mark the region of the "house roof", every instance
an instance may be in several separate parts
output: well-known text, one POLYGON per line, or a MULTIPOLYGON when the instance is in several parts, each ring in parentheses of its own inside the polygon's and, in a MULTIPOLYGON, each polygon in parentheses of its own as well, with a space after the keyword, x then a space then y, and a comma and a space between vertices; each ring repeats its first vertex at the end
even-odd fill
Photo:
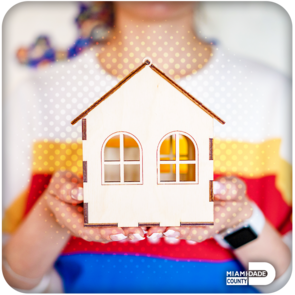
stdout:
POLYGON ((180 86, 167 76, 160 70, 157 67, 150 63, 150 61, 146 59, 143 63, 123 79, 115 86, 89 107, 74 119, 71 123, 73 125, 83 118, 97 106, 106 99, 117 90, 125 83, 144 68, 145 66, 149 65, 152 70, 154 71, 178 90, 198 106, 209 115, 213 118, 214 118, 219 122, 222 124, 225 124, 225 121, 224 121, 199 101, 186 91, 180 86))

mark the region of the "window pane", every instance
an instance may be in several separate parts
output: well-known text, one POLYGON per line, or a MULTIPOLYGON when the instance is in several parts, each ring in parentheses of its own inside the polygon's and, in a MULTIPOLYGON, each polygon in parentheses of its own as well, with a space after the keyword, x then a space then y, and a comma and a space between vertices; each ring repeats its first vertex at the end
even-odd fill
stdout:
POLYGON ((160 182, 175 182, 176 180, 176 165, 174 164, 160 164, 160 182))
POLYGON ((140 152, 139 147, 135 139, 127 135, 123 135, 124 141, 124 161, 132 161, 136 160, 139 161, 140 159, 140 152))
POLYGON ((104 156, 105 161, 119 161, 120 159, 120 137, 121 136, 117 135, 108 140, 107 144, 105 145, 104 156))
POLYGON ((104 165, 104 176, 105 182, 120 182, 120 166, 119 164, 117 165, 104 165))
POLYGON ((180 134, 179 137, 179 148, 180 152, 179 159, 182 160, 195 160, 195 147, 191 139, 186 136, 180 134))
POLYGON ((160 150, 160 159, 163 160, 176 160, 175 157, 175 149, 176 151, 175 144, 175 134, 172 134, 165 138, 161 145, 160 150))
POLYGON ((180 172, 180 181, 195 181, 196 179, 195 171, 196 165, 194 164, 180 164, 179 168, 180 172))
POLYGON ((124 166, 124 182, 140 182, 140 164, 134 164, 130 165, 126 164, 124 166))

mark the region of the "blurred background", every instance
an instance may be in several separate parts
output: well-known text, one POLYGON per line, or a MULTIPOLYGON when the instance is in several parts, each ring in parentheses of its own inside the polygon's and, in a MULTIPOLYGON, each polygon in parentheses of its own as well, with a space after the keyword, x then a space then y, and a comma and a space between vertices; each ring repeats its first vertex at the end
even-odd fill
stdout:
MULTIPOLYGON (((196 23, 200 34, 205 38, 215 41, 236 54, 246 56, 272 66, 286 75, 292 78, 294 77, 293 53, 294 47, 294 35, 293 19, 289 11, 282 4, 266 0, 202 0, 201 8, 196 15, 196 23)), ((5 96, 11 92, 30 72, 30 66, 21 66, 21 61, 25 56, 24 50, 38 42, 38 37, 48 37, 49 46, 59 53, 72 50, 70 55, 75 53, 75 44, 81 35, 86 40, 92 28, 97 24, 85 21, 92 16, 84 12, 91 1, 65 0, 25 0, 9 7, 3 17, 1 24, 4 28, 1 43, 5 65, 5 96), (78 16, 81 17, 75 21, 78 16)), ((39 44, 41 49, 42 38, 39 44)), ((47 56, 50 60, 50 51, 47 56)), ((95 15, 96 11, 91 14, 95 15)))
MULTIPOLYGON (((93 16, 99 14, 101 19, 107 18, 106 11, 102 6, 99 10, 89 11, 90 0, 25 0, 9 7, 1 19, 1 48, 2 58, 1 63, 2 75, 1 88, 2 92, 1 101, 1 126, 3 130, 3 105, 5 101, 13 92, 19 83, 29 77, 36 68, 75 56, 97 38, 98 40, 107 28, 95 21, 93 16)), ((293 54, 294 50, 294 32, 293 19, 287 8, 276 2, 265 0, 206 0, 201 2, 201 7, 195 17, 196 24, 200 35, 205 39, 210 40, 239 55, 247 57, 268 65, 276 69, 293 80, 294 76, 293 54)), ((1 151, 0 158, 1 202, 0 219, 3 215, 3 187, 5 183, 4 178, 3 151, 4 133, 1 129, 1 151)))

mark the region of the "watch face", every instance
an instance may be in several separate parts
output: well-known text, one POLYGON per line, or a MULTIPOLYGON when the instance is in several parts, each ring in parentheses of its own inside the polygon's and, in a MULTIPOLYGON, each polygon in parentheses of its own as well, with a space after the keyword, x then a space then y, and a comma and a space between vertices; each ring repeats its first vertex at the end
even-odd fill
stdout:
POLYGON ((236 249, 256 239, 257 238, 257 234, 252 230, 250 226, 248 226, 240 229, 235 232, 224 237, 224 241, 225 240, 230 244, 232 248, 236 249))

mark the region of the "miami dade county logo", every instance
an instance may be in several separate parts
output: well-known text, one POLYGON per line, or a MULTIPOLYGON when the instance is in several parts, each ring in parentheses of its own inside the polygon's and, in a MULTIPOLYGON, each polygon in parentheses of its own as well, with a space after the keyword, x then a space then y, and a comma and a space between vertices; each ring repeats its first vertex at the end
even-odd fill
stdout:
POLYGON ((229 285, 268 285, 274 281, 276 273, 274 268, 271 264, 264 262, 249 262, 249 264, 248 271, 227 271, 226 274, 226 284, 229 285))

